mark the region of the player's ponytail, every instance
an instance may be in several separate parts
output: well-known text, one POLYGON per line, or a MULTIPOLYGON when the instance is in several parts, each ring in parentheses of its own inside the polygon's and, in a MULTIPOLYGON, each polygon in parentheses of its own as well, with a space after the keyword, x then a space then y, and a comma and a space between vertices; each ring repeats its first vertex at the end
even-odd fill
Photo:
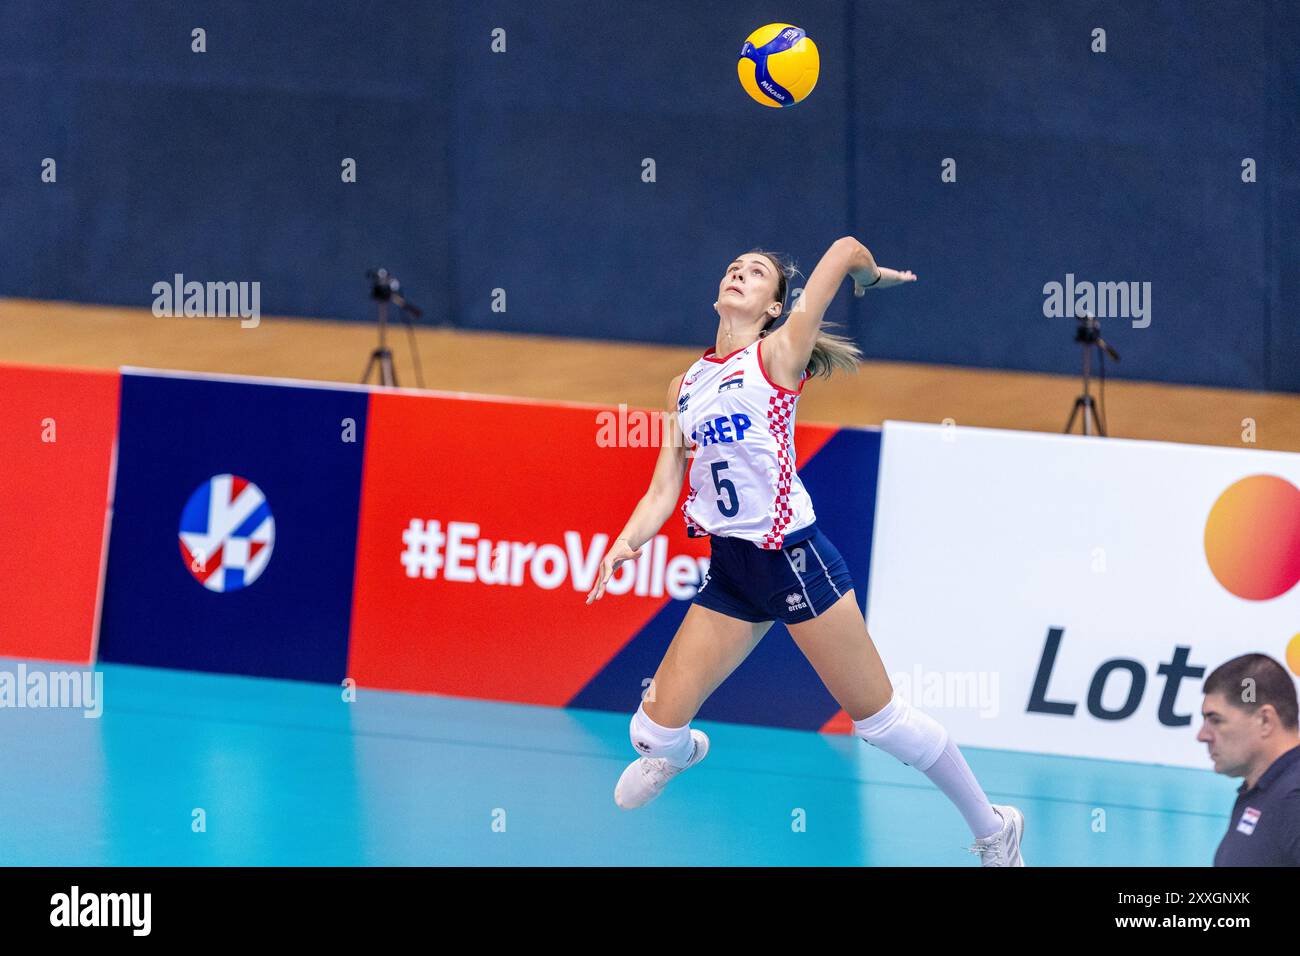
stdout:
MULTIPOLYGON (((835 370, 856 371, 863 356, 857 344, 850 338, 825 330, 835 324, 823 321, 812 350, 806 370, 810 379, 819 375, 829 378, 835 370)), ((786 314, 789 283, 792 278, 801 274, 789 258, 780 254, 754 248, 750 253, 766 256, 778 270, 778 285, 776 298, 782 305, 782 315, 786 314)), ((762 331, 760 337, 767 335, 776 319, 772 319, 762 331)))

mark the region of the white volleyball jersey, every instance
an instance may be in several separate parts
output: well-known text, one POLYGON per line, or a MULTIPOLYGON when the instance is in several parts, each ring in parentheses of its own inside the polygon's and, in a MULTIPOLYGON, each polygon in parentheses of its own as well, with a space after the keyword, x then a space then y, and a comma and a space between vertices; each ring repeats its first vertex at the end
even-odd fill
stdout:
POLYGON ((677 415, 683 435, 694 449, 689 468, 690 491, 682 509, 690 533, 742 538, 768 550, 780 549, 788 535, 812 525, 815 519, 812 502, 795 470, 794 422, 797 402, 808 373, 802 374, 797 392, 773 384, 762 365, 761 340, 719 359, 711 346, 684 376, 678 394, 677 415))

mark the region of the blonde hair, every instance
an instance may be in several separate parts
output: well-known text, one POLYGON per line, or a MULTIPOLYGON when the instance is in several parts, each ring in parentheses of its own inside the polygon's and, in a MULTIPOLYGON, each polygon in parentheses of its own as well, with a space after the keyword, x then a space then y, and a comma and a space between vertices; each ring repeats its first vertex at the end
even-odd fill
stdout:
MULTIPOLYGON (((827 327, 835 327, 834 323, 823 322, 815 341, 806 370, 810 379, 819 375, 829 378, 835 370, 856 371, 863 355, 856 342, 846 336, 826 331, 827 327)), ((790 258, 781 254, 760 249, 752 249, 746 254, 757 254, 768 258, 776 268, 779 276, 776 299, 782 306, 781 316, 785 316, 787 305, 787 296, 790 280, 801 273, 790 258)), ((777 319, 770 320, 759 336, 766 336, 777 319)))

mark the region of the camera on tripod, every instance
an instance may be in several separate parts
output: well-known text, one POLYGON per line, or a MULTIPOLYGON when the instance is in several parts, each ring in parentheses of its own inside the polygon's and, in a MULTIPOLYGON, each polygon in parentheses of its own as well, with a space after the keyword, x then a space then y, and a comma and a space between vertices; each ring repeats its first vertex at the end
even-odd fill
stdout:
POLYGON ((379 384, 385 386, 396 386, 397 382, 392 353, 387 344, 388 307, 390 303, 398 307, 407 326, 418 385, 423 389, 424 383, 412 319, 420 319, 422 312, 400 294, 400 281, 385 268, 367 270, 366 275, 371 283, 371 298, 377 302, 379 340, 378 347, 372 351, 361 381, 364 385, 369 381, 372 370, 377 370, 379 384))
POLYGON ((1092 316, 1085 314, 1077 317, 1077 324, 1075 336, 1075 341, 1084 344, 1096 344, 1100 339, 1100 321, 1092 316))
POLYGON ((1082 434, 1106 436, 1104 412, 1105 356, 1109 355, 1115 361, 1119 361, 1119 355, 1101 336, 1100 322, 1096 317, 1086 314, 1076 315, 1077 322, 1074 340, 1084 347, 1082 376, 1083 392, 1076 398, 1064 431, 1070 434, 1076 417, 1081 417, 1082 434), (1102 400, 1100 407, 1091 394, 1091 360, 1094 347, 1098 350, 1101 375, 1102 400))
POLYGON ((391 299, 392 295, 400 290, 400 281, 383 268, 367 270, 366 276, 370 279, 372 284, 371 293, 372 298, 379 301, 386 301, 391 299))

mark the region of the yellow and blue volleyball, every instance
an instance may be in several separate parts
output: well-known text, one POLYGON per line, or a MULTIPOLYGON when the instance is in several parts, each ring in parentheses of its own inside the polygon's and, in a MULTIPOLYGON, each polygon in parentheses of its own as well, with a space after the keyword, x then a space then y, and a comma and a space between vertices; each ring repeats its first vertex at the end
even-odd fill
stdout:
POLYGON ((741 84, 753 99, 768 107, 781 108, 793 106, 807 97, 815 86, 819 72, 819 54, 815 44, 802 29, 786 23, 772 23, 756 29, 743 44, 738 62, 738 71, 741 84))

